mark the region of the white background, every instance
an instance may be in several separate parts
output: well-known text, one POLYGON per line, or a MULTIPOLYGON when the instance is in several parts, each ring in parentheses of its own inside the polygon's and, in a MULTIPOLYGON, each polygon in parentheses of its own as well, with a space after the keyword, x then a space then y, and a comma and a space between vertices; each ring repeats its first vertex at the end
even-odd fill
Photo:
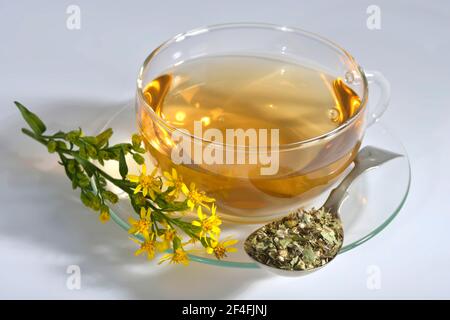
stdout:
POLYGON ((450 41, 450 3, 446 1, 276 1, 197 0, 181 1, 0 1, 0 194, 0 298, 249 298, 253 299, 286 298, 450 298, 450 197, 448 165, 449 161, 450 41), (307 277, 297 279, 277 277, 260 270, 225 269, 193 263, 190 267, 155 267, 132 255, 134 247, 122 230, 113 223, 101 225, 95 216, 81 205, 53 156, 18 132, 23 123, 11 101, 19 100, 41 115, 52 128, 70 129, 79 126, 93 128, 116 107, 132 99, 138 67, 149 52, 169 37, 198 26, 237 21, 259 21, 301 27, 332 39, 350 51, 364 68, 381 70, 392 83, 392 102, 382 120, 403 142, 411 159, 413 179, 409 198, 399 216, 378 236, 356 249, 344 254, 328 267, 307 277), (366 9, 372 3, 381 7, 381 30, 369 30, 366 26, 366 9), (82 290, 68 290, 66 268, 72 264, 80 266, 82 273, 82 290), (81 7, 81 30, 66 29, 66 9, 71 3, 81 7), (366 284, 372 265, 380 271, 380 288, 375 290, 366 284))

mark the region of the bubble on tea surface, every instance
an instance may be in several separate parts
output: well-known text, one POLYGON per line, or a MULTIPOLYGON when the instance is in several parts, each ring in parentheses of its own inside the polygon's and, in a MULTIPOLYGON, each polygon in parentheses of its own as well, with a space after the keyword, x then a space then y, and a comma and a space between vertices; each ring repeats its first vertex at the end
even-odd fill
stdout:
POLYGON ((345 73, 345 79, 346 83, 352 83, 356 80, 355 79, 353 72, 349 71, 345 73))
POLYGON ((337 108, 333 107, 328 110, 328 116, 330 120, 334 122, 338 122, 340 118, 340 112, 337 108))

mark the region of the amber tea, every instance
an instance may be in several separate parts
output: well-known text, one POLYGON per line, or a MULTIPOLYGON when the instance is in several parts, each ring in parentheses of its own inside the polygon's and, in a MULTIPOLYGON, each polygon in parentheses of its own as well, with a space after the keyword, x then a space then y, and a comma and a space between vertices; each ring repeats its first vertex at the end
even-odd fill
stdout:
MULTIPOLYGON (((261 163, 232 163, 225 160, 220 163, 209 164, 189 161, 179 164, 177 168, 186 181, 193 181, 210 195, 216 198, 218 205, 224 213, 241 218, 264 217, 276 211, 289 211, 301 201, 308 200, 321 193, 348 167, 358 150, 363 132, 362 118, 348 126, 336 137, 328 138, 327 134, 336 130, 356 114, 361 105, 360 97, 340 78, 334 77, 322 71, 304 65, 261 57, 243 56, 214 56, 186 61, 168 70, 146 85, 143 91, 144 99, 160 120, 155 121, 155 116, 144 107, 138 109, 138 121, 148 150, 164 171, 173 165, 172 153, 175 143, 171 134, 179 128, 194 135, 195 123, 201 123, 203 131, 210 128, 225 134, 230 129, 278 130, 277 140, 267 139, 263 142, 267 148, 276 147, 271 154, 277 158, 277 172, 270 175, 261 174, 261 163)), ((240 144, 230 146, 229 141, 219 141, 225 148, 233 148, 237 154, 243 154, 250 159, 252 154, 259 151, 240 144)), ((199 136, 192 144, 200 144, 204 150, 212 142, 199 136)), ((247 136, 242 142, 249 141, 251 137, 247 136)))

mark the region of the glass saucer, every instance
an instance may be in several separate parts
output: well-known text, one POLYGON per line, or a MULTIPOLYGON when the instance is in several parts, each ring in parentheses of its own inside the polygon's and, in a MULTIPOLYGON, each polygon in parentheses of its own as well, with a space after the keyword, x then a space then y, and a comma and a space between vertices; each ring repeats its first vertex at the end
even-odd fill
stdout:
MULTIPOLYGON (((374 170, 368 171, 356 180, 349 189, 349 195, 343 204, 341 210, 341 217, 344 229, 344 244, 339 254, 352 250, 380 233, 395 217, 401 209, 406 200, 409 190, 411 177, 409 160, 406 152, 400 141, 390 133, 388 129, 378 122, 367 129, 362 146, 371 145, 404 155, 389 162, 374 170)), ((221 239, 229 235, 239 240, 237 247, 239 252, 231 254, 221 261, 205 253, 190 254, 191 261, 223 267, 244 268, 259 268, 246 254, 243 248, 243 242, 250 233, 260 227, 263 224, 243 224, 223 221, 221 239)), ((137 132, 134 106, 130 103, 116 112, 104 125, 101 129, 112 127, 115 132, 110 142, 115 143, 128 141, 133 133, 137 132)), ((120 201, 111 208, 111 217, 117 224, 125 230, 129 230, 128 218, 134 213, 125 194, 111 185, 111 189, 119 194, 120 201)), ((120 177, 116 163, 106 163, 103 169, 114 177, 120 177)), ((320 207, 328 196, 327 192, 307 206, 320 207)), ((129 172, 133 174, 139 172, 139 168, 131 159, 127 159, 129 166, 129 172)), ((146 162, 148 166, 154 162, 147 156, 146 162)))

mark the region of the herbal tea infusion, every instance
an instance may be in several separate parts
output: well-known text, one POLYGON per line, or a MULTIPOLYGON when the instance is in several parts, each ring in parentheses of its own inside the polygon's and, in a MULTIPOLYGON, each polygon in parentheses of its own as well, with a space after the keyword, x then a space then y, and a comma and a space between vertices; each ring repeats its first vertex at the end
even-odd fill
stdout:
MULTIPOLYGON (((354 121, 346 130, 336 137, 298 146, 298 143, 324 135, 336 129, 357 113, 361 105, 360 97, 340 78, 336 78, 319 70, 302 65, 268 58, 249 56, 233 56, 229 55, 201 58, 190 60, 169 69, 144 86, 142 94, 143 100, 138 100, 138 122, 146 147, 163 169, 173 166, 173 149, 176 144, 172 135, 176 128, 194 134, 195 124, 201 123, 203 131, 213 129, 227 138, 227 130, 278 130, 278 140, 266 138, 261 146, 272 151, 267 154, 278 160, 276 173, 269 175, 262 174, 261 169, 268 166, 259 159, 255 162, 248 161, 256 151, 243 144, 251 141, 250 133, 232 147, 236 158, 242 155, 246 162, 230 162, 223 158, 222 162, 210 163, 185 161, 176 168, 188 180, 194 182, 215 198, 223 211, 232 215, 244 217, 269 215, 275 211, 287 211, 300 201, 310 199, 321 192, 344 171, 353 159, 359 148, 363 129, 362 120, 354 121)), ((191 141, 192 147, 205 151, 211 143, 223 143, 225 149, 230 148, 230 140, 218 141, 201 137, 191 141)))

